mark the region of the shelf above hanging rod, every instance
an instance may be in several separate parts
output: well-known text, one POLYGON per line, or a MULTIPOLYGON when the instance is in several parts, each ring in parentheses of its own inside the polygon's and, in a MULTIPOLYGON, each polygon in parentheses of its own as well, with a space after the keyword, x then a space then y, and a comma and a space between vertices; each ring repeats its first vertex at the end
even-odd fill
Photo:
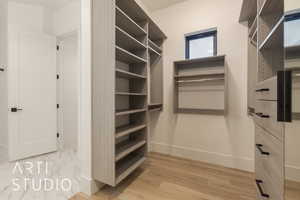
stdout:
POLYGON ((209 79, 204 79, 190 80, 180 80, 176 82, 179 83, 198 83, 199 81, 199 83, 202 82, 204 82, 217 81, 226 80, 223 78, 213 78, 209 79))

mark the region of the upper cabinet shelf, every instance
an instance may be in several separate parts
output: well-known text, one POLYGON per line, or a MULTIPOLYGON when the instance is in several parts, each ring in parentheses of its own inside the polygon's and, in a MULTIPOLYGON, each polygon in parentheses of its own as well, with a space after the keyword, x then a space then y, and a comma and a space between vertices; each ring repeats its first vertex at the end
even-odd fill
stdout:
POLYGON ((118 7, 116 5, 116 25, 124 30, 133 36, 143 36, 147 34, 147 32, 139 25, 127 15, 118 7))
POLYGON ((198 63, 199 65, 199 63, 216 62, 221 62, 219 61, 224 62, 225 60, 225 55, 219 55, 220 56, 203 57, 205 58, 192 59, 177 61, 174 62, 175 65, 185 65, 198 63))
POLYGON ((131 53, 128 51, 118 46, 116 46, 116 59, 119 61, 121 61, 132 64, 139 63, 146 63, 148 62, 144 59, 131 53))
POLYGON ((146 45, 136 39, 123 30, 117 26, 116 27, 116 44, 121 47, 131 50, 145 50, 147 48, 146 45))
POLYGON ((239 23, 240 22, 248 21, 255 18, 257 14, 257 5, 256 1, 258 0, 243 0, 243 2, 240 15, 239 19, 239 23))
POLYGON ((161 52, 162 54, 162 50, 161 47, 160 47, 155 43, 151 40, 149 38, 148 42, 149 46, 154 50, 160 54, 161 52))
POLYGON ((273 28, 266 37, 263 41, 259 47, 259 51, 260 50, 267 48, 271 48, 281 44, 283 39, 283 27, 284 17, 282 17, 273 28))
POLYGON ((142 26, 146 24, 148 21, 149 38, 153 41, 161 41, 167 38, 165 34, 163 32, 149 15, 137 4, 135 0, 128 0, 124 1, 122 0, 118 0, 116 3, 117 6, 122 10, 126 10, 126 14, 133 20, 138 24, 139 24, 142 26))
POLYGON ((259 14, 258 12, 259 16, 261 16, 266 15, 270 13, 279 12, 282 10, 282 6, 280 2, 282 0, 257 0, 262 3, 258 3, 262 6, 259 8, 258 8, 259 10, 259 14))

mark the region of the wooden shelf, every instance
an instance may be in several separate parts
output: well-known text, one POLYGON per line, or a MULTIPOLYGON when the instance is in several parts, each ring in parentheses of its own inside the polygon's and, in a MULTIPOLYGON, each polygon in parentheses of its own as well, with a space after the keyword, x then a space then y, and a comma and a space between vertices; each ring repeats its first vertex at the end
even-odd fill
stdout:
POLYGON ((116 92, 116 95, 125 96, 147 96, 147 94, 145 93, 136 93, 122 92, 116 92))
POLYGON ((147 125, 145 124, 139 125, 133 124, 135 125, 129 125, 118 127, 116 130, 116 139, 123 137, 135 132, 143 129, 147 127, 147 125))
POLYGON ((177 61, 174 62, 175 65, 184 65, 200 63, 213 62, 219 62, 223 61, 224 63, 225 59, 225 55, 221 55, 217 56, 206 57, 202 58, 192 59, 177 61))
POLYGON ((141 63, 146 63, 148 62, 144 59, 131 53, 128 51, 118 46, 116 46, 116 60, 124 62, 128 64, 141 63))
POLYGON ((126 140, 117 145, 116 150, 116 156, 115 160, 116 162, 120 160, 129 154, 133 152, 146 144, 146 140, 138 141, 134 140, 132 141, 126 140))
POLYGON ((255 18, 257 13, 257 3, 256 1, 258 0, 243 0, 243 2, 240 14, 239 21, 240 22, 242 22, 250 20, 251 18, 255 18))
POLYGON ((148 48, 150 53, 150 57, 151 55, 155 55, 156 57, 160 57, 161 55, 161 54, 149 46, 148 48))
POLYGON ((131 50, 145 50, 147 49, 146 45, 142 43, 133 37, 123 30, 117 26, 116 27, 116 42, 117 46, 118 46, 131 50))
POLYGON ((280 18, 280 19, 270 32, 263 41, 259 47, 259 51, 260 50, 268 48, 271 48, 278 45, 278 44, 282 43, 283 37, 283 33, 282 29, 283 29, 284 16, 280 18))
POLYGON ((257 16, 249 29, 249 38, 252 38, 256 31, 257 34, 257 30, 258 26, 257 25, 258 21, 258 17, 257 16))
POLYGON ((148 108, 150 112, 161 111, 163 107, 163 104, 161 103, 152 103, 148 105, 148 108))
POLYGON ((145 76, 134 73, 129 72, 124 70, 118 69, 116 69, 116 73, 117 77, 126 78, 132 79, 130 78, 137 79, 147 79, 147 77, 145 76))
POLYGON ((118 7, 116 5, 116 25, 124 30, 128 33, 133 36, 145 36, 147 35, 146 31, 133 20, 125 13, 118 7))
POLYGON ((154 50, 160 54, 162 53, 162 51, 160 47, 152 41, 153 40, 148 39, 149 46, 154 50))
POLYGON ((116 173, 117 178, 116 179, 116 184, 118 184, 123 180, 135 170, 146 160, 146 157, 142 154, 138 155, 135 155, 131 156, 130 155, 128 159, 121 160, 120 163, 117 164, 120 166, 117 166, 116 173))
POLYGON ((204 71, 201 73, 197 72, 199 73, 188 75, 175 75, 175 78, 191 78, 196 77, 207 76, 211 76, 215 75, 216 76, 225 75, 225 69, 221 69, 219 70, 210 70, 204 71))
POLYGON ((167 37, 154 21, 149 17, 149 38, 153 41, 159 40, 163 40, 167 39, 167 37))
POLYGON ((282 10, 282 5, 279 4, 277 0, 265 0, 261 7, 261 8, 258 13, 259 16, 261 16, 271 13, 275 13, 282 10))
POLYGON ((123 110, 117 110, 116 112, 116 116, 128 115, 142 112, 146 112, 148 110, 144 108, 145 109, 137 109, 123 110))

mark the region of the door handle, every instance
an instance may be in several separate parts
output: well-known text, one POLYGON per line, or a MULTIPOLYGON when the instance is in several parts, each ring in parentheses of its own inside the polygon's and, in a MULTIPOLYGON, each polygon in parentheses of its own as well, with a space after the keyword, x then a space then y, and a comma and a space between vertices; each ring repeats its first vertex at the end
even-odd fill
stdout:
POLYGON ((263 118, 270 118, 270 116, 268 115, 266 115, 262 113, 255 113, 258 117, 263 118))
POLYGON ((4 72, 4 68, 0 68, 0 71, 3 72, 4 72))
POLYGON ((264 192, 261 186, 261 184, 264 182, 261 180, 256 180, 256 184, 261 196, 266 198, 270 198, 270 195, 269 195, 265 193, 264 192))
POLYGON ((268 88, 263 88, 261 89, 257 89, 256 92, 267 92, 271 90, 268 88))
POLYGON ((259 150, 262 155, 270 155, 270 153, 265 151, 261 148, 263 148, 263 145, 261 144, 256 144, 256 148, 259 150))
POLYGON ((12 109, 11 107, 11 112, 16 112, 24 110, 19 108, 14 107, 12 109))

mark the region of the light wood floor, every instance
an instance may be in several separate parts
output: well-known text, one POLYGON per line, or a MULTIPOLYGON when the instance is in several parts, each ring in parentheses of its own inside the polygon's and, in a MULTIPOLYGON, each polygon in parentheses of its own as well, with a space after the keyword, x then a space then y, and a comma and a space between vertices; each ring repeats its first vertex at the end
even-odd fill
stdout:
POLYGON ((99 193, 92 197, 88 197, 82 194, 78 194, 70 200, 255 200, 256 193, 254 184, 253 183, 254 178, 252 173, 221 167, 199 162, 180 159, 152 153, 149 157, 145 164, 119 186, 117 188, 105 187, 99 193))

